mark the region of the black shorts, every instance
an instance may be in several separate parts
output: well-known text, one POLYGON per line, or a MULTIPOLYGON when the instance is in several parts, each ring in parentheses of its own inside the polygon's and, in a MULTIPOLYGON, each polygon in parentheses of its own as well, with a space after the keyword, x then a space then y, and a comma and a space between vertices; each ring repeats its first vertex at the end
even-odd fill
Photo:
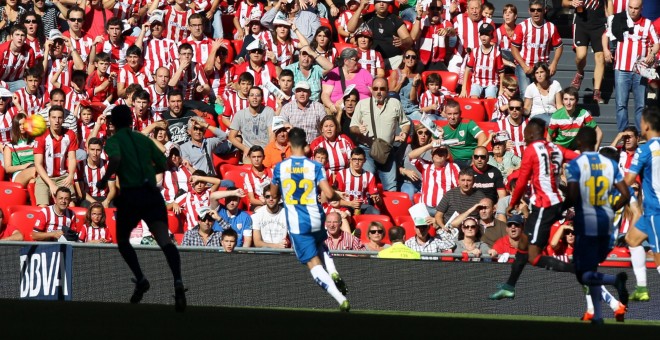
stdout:
POLYGON ((145 186, 138 188, 122 188, 115 200, 115 204, 117 208, 117 225, 118 233, 121 229, 127 236, 134 227, 143 219, 150 228, 155 228, 154 222, 160 222, 166 226, 168 220, 166 206, 162 196, 156 187, 145 186))
POLYGON ((577 272, 593 271, 597 271, 598 266, 605 260, 612 249, 612 240, 610 236, 605 236, 595 237, 582 235, 576 236, 573 257, 577 272))
POLYGON ((602 40, 602 36, 606 27, 598 28, 591 28, 585 27, 578 25, 574 25, 573 36, 574 46, 583 46, 588 47, 590 44, 594 53, 601 52, 603 51, 602 40))
POLYGON ((562 203, 546 208, 539 208, 531 205, 531 212, 525 224, 525 234, 528 236, 529 244, 537 246, 544 250, 548 243, 552 225, 561 217, 561 209, 562 203))

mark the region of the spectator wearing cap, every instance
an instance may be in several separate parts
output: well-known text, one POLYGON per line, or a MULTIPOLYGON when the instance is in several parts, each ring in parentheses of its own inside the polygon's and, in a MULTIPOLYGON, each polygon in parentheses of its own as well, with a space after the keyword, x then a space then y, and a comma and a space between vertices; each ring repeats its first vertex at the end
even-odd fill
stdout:
POLYGON ((212 226, 218 213, 207 206, 201 206, 196 211, 199 223, 191 229, 185 232, 181 246, 191 246, 214 247, 220 247, 220 241, 221 233, 213 230, 212 226))
POLYGON ((311 86, 305 81, 297 82, 294 88, 294 92, 295 100, 284 105, 281 111, 281 116, 289 125, 303 129, 306 133, 306 140, 309 145, 313 140, 319 136, 318 126, 322 119, 326 116, 326 112, 322 104, 311 100, 311 86))
MULTIPOLYGON (((311 12, 305 11, 301 11, 300 0, 280 0, 274 3, 272 8, 265 13, 261 19, 261 24, 271 30, 273 29, 273 21, 276 19, 280 19, 288 21, 292 20, 295 25, 295 30, 298 30, 307 40, 311 42, 317 29, 321 26, 319 16, 311 12)), ((292 29, 291 35, 297 33, 292 29)))
POLYGON ((341 111, 343 102, 344 92, 349 90, 352 86, 359 93, 359 100, 371 97, 370 87, 373 81, 373 76, 366 70, 360 67, 358 63, 358 53, 356 49, 351 48, 347 48, 342 51, 337 59, 337 67, 333 69, 327 74, 325 79, 322 84, 322 89, 321 100, 327 109, 329 114, 338 115, 341 111))
POLYGON ((381 53, 372 48, 373 42, 373 32, 366 26, 362 26, 355 32, 354 36, 357 42, 358 62, 362 68, 368 70, 373 78, 380 77, 385 77, 385 69, 384 71, 385 64, 381 53))
MULTIPOLYGON (((445 193, 458 185, 460 168, 448 158, 449 153, 446 147, 435 147, 430 142, 422 146, 416 148, 408 153, 408 159, 415 170, 403 171, 410 176, 412 171, 417 171, 418 175, 421 179, 421 200, 426 206, 431 216, 436 214, 436 207, 443 197, 445 193), (427 151, 431 151, 431 160, 428 159, 427 151)), ((418 140, 430 139, 430 131, 428 135, 417 136, 418 140)), ((423 128, 415 129, 419 131, 427 132, 424 126, 419 124, 423 128)))
POLYGON ((467 57, 467 61, 464 76, 465 80, 461 92, 460 97, 467 97, 467 84, 471 84, 469 96, 472 98, 481 98, 482 96, 486 98, 496 98, 501 90, 501 86, 504 75, 504 65, 500 50, 498 45, 492 43, 494 33, 495 29, 493 25, 484 22, 479 28, 479 36, 481 44, 473 50, 467 57))
POLYGON ((209 176, 204 172, 200 170, 195 170, 190 177, 190 179, 192 190, 190 190, 184 194, 179 196, 172 202, 167 204, 167 209, 172 211, 177 215, 185 220, 185 224, 189 230, 198 223, 197 216, 198 218, 197 210, 201 207, 208 206, 211 193, 217 190, 221 182, 218 178, 209 176))
POLYGON ((243 39, 243 43, 241 48, 236 57, 236 63, 242 63, 249 57, 249 53, 246 48, 254 41, 261 41, 268 40, 272 39, 271 32, 266 29, 262 26, 260 22, 261 18, 261 12, 257 12, 253 11, 246 26, 247 32, 248 32, 243 39))
MULTIPOLYGON (((238 40, 243 40, 246 36, 250 34, 249 29, 249 23, 253 17, 260 17, 264 11, 264 4, 256 0, 246 0, 244 1, 239 1, 235 6, 235 11, 233 21, 235 33, 234 38, 238 40)), ((214 19, 214 29, 216 24, 214 19)))
POLYGON ((278 163, 291 156, 291 150, 288 137, 288 131, 289 129, 281 118, 273 119, 271 130, 274 135, 274 137, 264 149, 265 156, 263 163, 264 167, 273 168, 278 163))
MULTIPOLYGON (((389 13, 389 9, 392 4, 392 0, 376 0, 374 2, 375 12, 364 15, 356 15, 352 16, 348 23, 347 27, 349 32, 356 32, 359 27, 364 24, 373 32, 373 46, 376 51, 380 52, 386 60, 386 69, 391 69, 398 68, 403 59, 402 52, 412 46, 413 41, 402 19, 396 15, 389 13)), ((368 0, 361 0, 356 13, 362 13, 371 2, 368 0)))
POLYGON ((502 173, 495 167, 489 164, 488 165, 489 154, 486 148, 482 146, 480 146, 474 149, 472 167, 475 174, 474 181, 474 188, 481 191, 494 202, 506 196, 506 191, 504 185, 502 173))
POLYGON ((468 218, 476 212, 481 232, 481 240, 490 247, 492 247, 495 241, 506 234, 506 222, 495 219, 495 215, 494 202, 489 198, 483 198, 474 206, 458 216, 452 221, 452 226, 459 227, 464 220, 468 218))
POLYGON ((270 130, 275 113, 273 109, 263 104, 263 90, 259 87, 253 86, 248 93, 248 107, 237 112, 234 117, 230 125, 229 140, 233 146, 243 152, 244 158, 244 163, 249 164, 248 152, 252 146, 256 145, 264 147, 273 139, 273 135, 270 130), (241 139, 237 138, 240 132, 241 139))
MULTIPOLYGON (((413 22, 411 33, 411 38, 415 41, 419 41, 419 54, 421 63, 425 70, 448 70, 444 59, 447 57, 448 43, 448 36, 452 25, 450 21, 446 19, 444 4, 442 0, 432 0, 425 12, 421 6, 416 8, 416 17, 409 21, 413 22)), ((455 6, 453 1, 451 6, 455 6)))
POLYGON ((211 194, 210 199, 210 208, 217 211, 217 216, 213 225, 213 230, 218 231, 223 231, 229 229, 234 230, 237 234, 237 247, 252 247, 252 220, 249 214, 239 208, 240 199, 245 196, 244 190, 230 187, 225 191, 217 191, 211 194), (217 202, 224 197, 224 205, 217 202))
POLYGON ((404 244, 405 236, 405 229, 400 226, 394 226, 388 230, 389 237, 391 242, 391 246, 386 248, 382 250, 378 253, 378 258, 395 259, 414 259, 418 260, 422 257, 418 252, 410 248, 404 244))
POLYGON ((232 81, 237 82, 239 79, 240 75, 246 72, 250 74, 254 77, 253 85, 261 87, 264 92, 263 94, 263 98, 268 98, 270 94, 266 87, 267 83, 276 83, 277 75, 276 68, 271 61, 264 58, 266 50, 265 45, 259 40, 255 40, 246 47, 246 50, 249 56, 247 61, 237 66, 234 73, 235 79, 232 81))
POLYGON ((378 163, 371 157, 370 152, 376 137, 392 145, 396 143, 403 143, 407 138, 411 125, 398 99, 388 97, 388 84, 384 78, 376 78, 372 84, 372 98, 362 99, 357 105, 350 124, 351 131, 358 136, 358 144, 365 152, 367 156, 364 168, 368 172, 378 175, 385 191, 396 191, 397 184, 396 180, 397 168, 395 151, 390 151, 383 164, 378 163))
POLYGON ((208 175, 212 176, 216 175, 211 156, 213 152, 217 155, 228 153, 230 148, 227 142, 226 134, 220 129, 209 125, 202 117, 191 117, 188 122, 187 127, 191 139, 181 145, 181 155, 184 165, 190 165, 195 169, 204 171, 208 175), (205 134, 207 129, 211 130, 216 137, 205 138, 205 134))
POLYGON ((492 249, 495 250, 500 257, 500 262, 505 262, 504 258, 508 259, 510 257, 516 254, 518 250, 518 243, 521 237, 522 237, 524 220, 522 215, 514 214, 507 219, 506 225, 506 231, 507 235, 500 238, 493 244, 492 249))
POLYGON ((61 88, 63 86, 69 87, 72 79, 72 74, 73 70, 84 70, 85 66, 84 62, 79 53, 73 46, 69 38, 65 38, 59 30, 54 29, 49 32, 48 37, 44 44, 44 57, 42 63, 44 74, 47 75, 46 81, 47 85, 46 90, 50 91, 54 88, 61 88))
POLYGON ((505 177, 515 170, 519 168, 521 164, 521 158, 514 154, 513 148, 514 142, 510 140, 506 131, 497 133, 492 133, 488 135, 492 145, 492 153, 488 160, 488 165, 497 168, 501 173, 505 177))
MULTIPOLYGON (((333 67, 333 63, 323 55, 314 50, 309 46, 308 42, 298 29, 296 32, 299 42, 298 47, 300 51, 299 58, 297 62, 287 65, 282 69, 291 70, 294 76, 294 85, 301 81, 305 81, 310 85, 311 91, 311 101, 321 101, 322 81, 326 73, 330 71, 333 67)), ((294 23, 293 27, 296 27, 294 23)))

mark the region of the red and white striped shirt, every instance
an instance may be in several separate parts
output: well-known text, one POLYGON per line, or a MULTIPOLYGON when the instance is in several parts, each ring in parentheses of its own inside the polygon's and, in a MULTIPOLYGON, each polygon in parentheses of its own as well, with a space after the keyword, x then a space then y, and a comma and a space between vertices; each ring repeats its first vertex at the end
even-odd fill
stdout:
POLYGON ((143 65, 138 71, 134 71, 127 63, 121 69, 118 76, 117 83, 122 83, 126 87, 132 84, 139 84, 144 88, 148 88, 149 80, 146 73, 145 67, 143 65))
POLYGON ((506 27, 506 25, 502 24, 496 31, 497 41, 499 42, 499 46, 501 50, 510 50, 511 48, 511 40, 507 34, 506 27))
MULTIPOLYGON (((83 62, 87 62, 92 49, 94 46, 93 39, 88 36, 84 36, 80 38, 72 38, 69 30, 63 32, 63 36, 70 38, 73 48, 79 53, 81 58, 83 62)), ((68 54, 70 54, 68 50, 67 51, 66 46, 64 51, 68 54)))
POLYGON ((43 86, 39 86, 37 91, 33 94, 28 93, 25 87, 20 89, 14 93, 14 99, 16 100, 27 116, 32 116, 30 115, 36 114, 45 108, 44 95, 44 91, 43 86))
POLYGON ((508 106, 509 100, 509 99, 505 94, 501 94, 497 97, 497 101, 491 116, 492 121, 498 121, 503 119, 507 117, 509 113, 503 111, 501 108, 504 106, 508 106))
POLYGON ((41 218, 37 219, 33 230, 37 232, 51 232, 61 230, 64 226, 69 227, 76 227, 73 223, 75 220, 75 215, 73 211, 69 209, 64 210, 62 214, 58 215, 55 211, 54 205, 50 205, 52 206, 45 207, 41 209, 41 218))
POLYGON ((123 38, 123 42, 117 45, 113 44, 110 40, 106 34, 105 41, 96 45, 96 50, 97 54, 103 52, 110 54, 111 58, 111 65, 110 72, 114 72, 119 73, 119 71, 126 63, 126 52, 129 47, 135 44, 136 37, 128 36, 123 38))
POLYGON ((75 109, 82 100, 88 100, 89 98, 87 92, 78 92, 71 88, 67 86, 62 86, 62 90, 66 93, 65 97, 65 101, 64 108, 70 112, 73 113, 75 109))
POLYGON ((46 87, 46 92, 50 93, 54 88, 51 81, 64 62, 68 66, 61 72, 59 78, 56 80, 63 86, 70 86, 71 80, 71 74, 73 70, 73 61, 68 59, 62 58, 54 59, 49 56, 47 64, 46 75, 43 80, 43 82, 46 87))
POLYGON ((513 154, 522 158, 526 143, 524 139, 524 135, 523 133, 528 121, 527 119, 523 119, 522 123, 519 125, 514 125, 507 116, 504 119, 497 121, 498 126, 500 131, 507 131, 510 139, 513 143, 513 154))
POLYGON ((328 160, 325 165, 326 169, 330 170, 330 175, 348 168, 350 164, 351 151, 355 146, 349 137, 341 133, 334 142, 329 141, 326 137, 320 136, 313 140, 310 145, 310 149, 312 153, 317 149, 320 148, 324 149, 328 151, 328 160))
POLYGON ((57 177, 68 174, 67 165, 68 157, 68 153, 78 149, 78 143, 74 132, 63 128, 62 135, 59 139, 54 137, 51 133, 45 133, 35 139, 35 147, 34 154, 42 154, 45 168, 49 177, 57 177))
POLYGON ((158 39, 152 37, 145 45, 145 70, 151 74, 155 74, 157 69, 160 67, 168 67, 172 60, 176 60, 175 56, 177 53, 177 44, 175 41, 166 38, 158 39))
POLYGON ((22 79, 25 69, 34 67, 35 63, 35 52, 26 42, 20 49, 18 54, 16 55, 11 51, 10 47, 11 41, 6 41, 0 45, 0 80, 9 81, 9 82, 22 79))
POLYGON ((194 191, 187 192, 185 195, 182 195, 175 199, 175 201, 182 209, 182 213, 186 215, 187 230, 189 230, 196 226, 198 222, 197 210, 202 207, 209 205, 209 200, 211 191, 209 187, 202 192, 203 193, 198 193, 194 191))
POLYGON ((494 45, 488 53, 484 52, 482 46, 473 50, 469 56, 467 62, 467 67, 469 67, 473 70, 471 83, 476 84, 482 87, 493 86, 499 86, 499 74, 504 71, 504 67, 501 54, 497 45, 494 45))
POLYGON ((267 98, 270 93, 264 86, 268 81, 276 85, 277 83, 275 66, 269 61, 264 63, 259 71, 255 70, 251 67, 250 62, 245 62, 237 66, 235 70, 235 77, 234 82, 238 82, 238 78, 242 73, 247 72, 254 76, 254 86, 258 86, 262 88, 263 92, 263 98, 267 98))
MULTIPOLYGON (((205 64, 209 56, 212 46, 214 40, 212 38, 206 37, 199 41, 195 40, 191 35, 181 42, 190 44, 193 48, 193 60, 201 65, 205 64)), ((175 55, 174 59, 178 59, 178 51, 176 48, 174 53, 175 55)))
POLYGON ((266 186, 270 185, 273 176, 271 168, 264 168, 263 175, 260 176, 255 173, 253 169, 244 173, 243 177, 244 183, 244 187, 245 191, 249 193, 253 193, 256 199, 259 199, 263 198, 263 191, 266 186))
POLYGON ((156 88, 156 84, 152 84, 145 89, 150 94, 151 108, 152 112, 158 113, 160 116, 164 112, 168 110, 168 100, 167 96, 169 92, 169 87, 164 93, 160 93, 156 88))
POLYGON ((102 228, 84 225, 82 229, 79 234, 79 240, 83 242, 96 241, 96 240, 105 239, 109 243, 113 242, 113 239, 108 228, 106 227, 102 228))
MULTIPOLYGON (((87 159, 84 160, 77 163, 77 170, 74 179, 77 182, 82 182, 81 187, 85 189, 87 195, 94 197, 105 197, 109 194, 109 189, 100 190, 96 188, 96 184, 105 174, 107 170, 108 164, 106 160, 100 159, 99 164, 95 167, 90 166, 87 159)), ((110 180, 114 182, 114 174, 110 180)))
POLYGON ((622 12, 627 10, 627 4, 628 0, 613 0, 613 13, 609 13, 612 15, 622 12))
MULTIPOLYGON (((183 71, 179 80, 177 83, 177 88, 181 89, 184 93, 184 100, 193 100, 193 93, 197 85, 204 85, 208 83, 204 72, 201 65, 195 62, 191 62, 187 69, 183 71)), ((174 60, 170 65, 170 71, 172 75, 180 68, 180 60, 174 60)))
POLYGON ((38 39, 31 40, 30 37, 26 37, 26 41, 25 41, 33 50, 35 54, 35 59, 43 59, 44 55, 43 50, 38 39))
POLYGON ((252 11, 255 10, 259 12, 263 15, 264 13, 264 8, 263 4, 256 1, 253 1, 254 4, 250 4, 246 1, 240 1, 235 8, 236 12, 234 14, 239 20, 240 27, 246 27, 249 22, 252 11))
POLYGON ((264 42, 267 50, 273 52, 281 67, 289 65, 293 63, 293 55, 299 44, 298 40, 294 39, 284 42, 279 41, 276 36, 270 35, 264 42))
POLYGON ((442 111, 445 103, 445 99, 444 95, 440 92, 436 94, 431 93, 430 90, 426 90, 420 97, 419 102, 419 107, 422 108, 430 106, 434 106, 437 108, 434 110, 426 113, 439 115, 442 111))
POLYGON ((615 62, 614 69, 622 71, 632 71, 635 63, 639 60, 645 58, 648 52, 648 48, 659 42, 658 36, 650 20, 640 17, 640 19, 634 23, 634 33, 630 34, 628 32, 624 32, 623 41, 617 43, 615 55, 615 62))
POLYGON ((235 69, 234 65, 225 63, 221 70, 214 69, 212 74, 207 78, 210 84, 213 92, 217 98, 221 98, 225 92, 227 84, 231 83, 235 75, 235 69))
POLYGON ((562 198, 557 185, 557 177, 566 158, 564 156, 565 149, 560 148, 553 143, 542 140, 538 140, 529 144, 524 151, 520 168, 518 181, 511 198, 510 205, 518 202, 527 189, 527 183, 531 181, 531 187, 530 204, 540 208, 546 208, 558 204, 562 202, 562 198))
POLYGON ((369 195, 377 193, 377 189, 374 175, 364 169, 361 175, 353 175, 352 170, 348 168, 338 172, 336 179, 337 186, 339 191, 343 192, 349 197, 348 201, 353 201, 368 202, 369 198, 369 195))
POLYGON ((362 50, 358 48, 358 62, 362 68, 366 70, 371 73, 372 77, 376 77, 378 68, 384 69, 385 64, 382 55, 378 52, 373 49, 367 50, 362 50))
POLYGON ((447 53, 447 37, 438 34, 440 30, 453 27, 450 21, 445 20, 437 24, 431 24, 429 19, 427 17, 421 20, 421 37, 419 43, 419 52, 420 60, 424 63, 444 61, 447 53))
POLYGON ((161 193, 163 196, 165 201, 169 203, 174 201, 180 189, 186 192, 192 191, 190 180, 191 174, 189 170, 183 166, 178 168, 163 172, 162 188, 161 193))
POLYGON ((249 103, 247 97, 243 98, 240 94, 241 93, 231 90, 228 88, 225 92, 223 96, 224 108, 223 116, 227 118, 231 121, 233 121, 233 116, 239 111, 249 106, 249 103))
MULTIPOLYGON (((86 141, 88 140, 91 133, 94 129, 96 122, 93 121, 86 125, 79 120, 78 125, 79 123, 78 130, 78 138, 80 146, 86 150, 86 141)), ((107 129, 104 123, 99 130, 97 136, 98 138, 105 139, 106 133, 106 129, 107 129)))
MULTIPOLYGON (((466 13, 465 14, 456 16, 453 20, 453 26, 456 30, 458 39, 456 47, 456 52, 462 56, 465 56, 467 47, 473 50, 481 44, 479 37, 479 28, 483 23, 491 24, 495 30, 494 24, 491 19, 485 17, 475 23, 466 13)), ((493 39, 492 43, 497 44, 496 39, 493 39)))
POLYGON ((348 32, 348 28, 347 26, 354 13, 348 10, 346 10, 342 12, 337 20, 338 24, 346 31, 348 32))
POLYGON ((518 24, 515 29, 511 44, 520 50, 520 55, 527 65, 531 67, 538 62, 547 62, 552 49, 562 46, 562 40, 555 25, 546 20, 543 25, 539 27, 534 24, 531 18, 530 18, 518 24))
POLYGON ((460 169, 454 162, 446 162, 444 166, 438 168, 431 162, 421 159, 415 159, 410 162, 419 170, 422 175, 421 202, 431 207, 436 207, 446 192, 453 188, 458 186, 458 180, 460 169))
POLYGON ((113 12, 113 16, 119 18, 123 20, 127 20, 133 16, 133 14, 137 14, 140 8, 141 0, 124 0, 120 1, 117 1, 114 6, 112 10, 113 12))
POLYGON ((183 12, 178 11, 173 7, 175 6, 167 5, 164 7, 165 13, 163 19, 163 23, 166 25, 165 30, 165 37, 172 40, 176 42, 180 42, 189 36, 188 19, 193 13, 192 9, 188 8, 183 12))
POLYGON ((15 115, 15 111, 8 109, 6 113, 0 113, 0 148, 5 143, 9 143, 11 140, 11 136, 12 120, 15 115))
POLYGON ((134 125, 134 130, 141 131, 147 127, 155 122, 162 120, 162 116, 160 113, 152 112, 148 107, 145 113, 142 117, 136 112, 134 112, 134 119, 133 117, 134 125))

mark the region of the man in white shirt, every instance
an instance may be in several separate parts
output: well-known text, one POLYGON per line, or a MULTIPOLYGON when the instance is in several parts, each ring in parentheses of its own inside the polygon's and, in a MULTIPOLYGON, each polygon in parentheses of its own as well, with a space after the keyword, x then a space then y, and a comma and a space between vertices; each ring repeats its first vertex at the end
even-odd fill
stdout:
POLYGON ((265 206, 260 208, 252 215, 253 229, 253 239, 256 247, 269 248, 290 248, 290 243, 287 232, 286 216, 283 207, 279 204, 280 200, 279 193, 272 195, 270 190, 270 186, 266 186, 263 191, 263 196, 266 202, 265 206))

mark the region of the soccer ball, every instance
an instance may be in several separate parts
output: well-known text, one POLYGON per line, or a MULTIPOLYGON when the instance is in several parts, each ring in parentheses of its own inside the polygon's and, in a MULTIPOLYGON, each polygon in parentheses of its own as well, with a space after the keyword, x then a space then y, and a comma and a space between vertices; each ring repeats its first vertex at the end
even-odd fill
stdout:
POLYGON ((24 124, 24 129, 29 135, 33 137, 37 137, 41 135, 45 132, 47 128, 45 120, 42 116, 38 114, 34 114, 26 118, 24 124))

